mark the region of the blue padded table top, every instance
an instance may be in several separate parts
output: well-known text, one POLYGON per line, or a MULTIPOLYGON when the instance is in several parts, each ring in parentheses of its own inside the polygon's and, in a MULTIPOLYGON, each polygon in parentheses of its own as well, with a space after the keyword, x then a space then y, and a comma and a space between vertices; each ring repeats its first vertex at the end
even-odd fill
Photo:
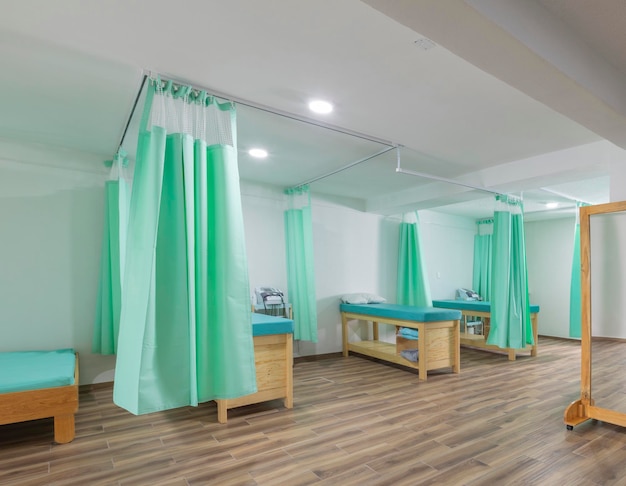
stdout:
MULTIPOLYGON (((491 305, 489 301, 473 301, 451 300, 433 300, 432 304, 434 307, 441 308, 456 309, 472 311, 485 312, 489 313, 491 305)), ((537 305, 530 305, 530 313, 538 313, 541 308, 537 305)))
POLYGON ((445 309, 436 309, 432 307, 421 307, 386 303, 372 304, 347 304, 343 303, 339 305, 341 311, 357 314, 361 314, 376 317, 384 317, 419 322, 432 322, 441 321, 458 320, 462 317, 460 311, 445 309))
POLYGON ((5 393, 63 386, 74 385, 76 356, 73 349, 61 349, 63 350, 45 351, 5 352, 0 353, 0 393, 5 393))
POLYGON ((253 336, 257 336, 292 333, 294 332, 294 325, 293 320, 288 319, 276 316, 272 316, 258 313, 252 313, 253 336))

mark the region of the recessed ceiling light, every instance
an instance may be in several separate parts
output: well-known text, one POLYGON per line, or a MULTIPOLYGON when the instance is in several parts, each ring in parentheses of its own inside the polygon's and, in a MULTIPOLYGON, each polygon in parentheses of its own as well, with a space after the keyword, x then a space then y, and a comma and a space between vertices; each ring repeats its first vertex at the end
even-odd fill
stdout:
POLYGON ((559 203, 557 202, 549 202, 545 204, 545 207, 548 209, 554 209, 558 207, 559 205, 559 203))
POLYGON ((248 151, 248 152, 250 156, 257 158, 265 158, 268 156, 268 152, 264 149, 258 148, 253 148, 248 151))
POLYGON ((333 112, 333 105, 329 102, 322 100, 313 100, 308 105, 310 110, 316 113, 321 114, 327 114, 333 112))

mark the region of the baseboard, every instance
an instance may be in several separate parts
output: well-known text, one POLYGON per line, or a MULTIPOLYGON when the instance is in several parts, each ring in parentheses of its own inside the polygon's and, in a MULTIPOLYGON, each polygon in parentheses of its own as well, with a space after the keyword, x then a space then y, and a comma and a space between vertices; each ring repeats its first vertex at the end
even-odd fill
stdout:
POLYGON ((335 353, 330 353, 315 355, 302 356, 294 357, 294 363, 305 362, 317 361, 342 357, 342 352, 333 352, 335 353))
POLYGON ((113 387, 113 381, 110 381, 106 382, 100 382, 91 384, 87 384, 79 385, 79 392, 84 392, 95 391, 105 389, 109 389, 113 387))

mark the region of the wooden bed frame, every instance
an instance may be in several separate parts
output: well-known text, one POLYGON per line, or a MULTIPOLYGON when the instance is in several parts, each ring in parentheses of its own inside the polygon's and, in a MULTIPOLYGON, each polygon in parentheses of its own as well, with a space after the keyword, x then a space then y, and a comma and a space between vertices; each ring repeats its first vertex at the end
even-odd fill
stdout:
POLYGON ((6 393, 0 394, 0 425, 52 417, 54 418, 54 440, 61 444, 71 442, 75 436, 75 419, 74 415, 78 409, 78 386, 79 380, 78 353, 76 353, 75 361, 74 384, 65 386, 6 393))
POLYGON ((427 371, 450 367, 453 373, 460 373, 460 346, 459 319, 427 322, 385 317, 358 312, 352 312, 341 310, 342 326, 343 356, 347 357, 350 351, 378 359, 390 362, 418 370, 419 380, 423 381, 427 380, 427 371), (372 333, 373 339, 355 342, 350 342, 348 336, 349 321, 355 320, 372 323, 372 333), (379 341, 379 323, 397 326, 396 327, 396 344, 379 341), (397 335, 397 330, 401 327, 411 328, 418 331, 420 338, 416 341, 409 342, 397 335), (401 351, 415 346, 416 342, 419 355, 418 362, 411 362, 401 356, 401 351))
POLYGON ((284 399, 284 406, 289 409, 293 408, 293 333, 253 336, 257 385, 258 391, 252 394, 233 399, 216 399, 217 407, 218 422, 223 424, 227 422, 227 410, 234 408, 275 399, 284 399))
POLYGON ((533 305, 529 306, 531 310, 530 314, 534 345, 526 345, 523 349, 503 348, 493 345, 486 344, 491 316, 490 306, 489 302, 479 301, 439 300, 433 300, 433 306, 439 308, 446 308, 460 310, 463 316, 461 323, 461 332, 460 337, 461 345, 471 347, 507 353, 509 360, 515 361, 517 355, 521 352, 529 352, 531 357, 536 357, 538 354, 538 318, 539 306, 533 305), (483 334, 471 334, 467 325, 468 317, 474 318, 479 317, 483 323, 483 334))

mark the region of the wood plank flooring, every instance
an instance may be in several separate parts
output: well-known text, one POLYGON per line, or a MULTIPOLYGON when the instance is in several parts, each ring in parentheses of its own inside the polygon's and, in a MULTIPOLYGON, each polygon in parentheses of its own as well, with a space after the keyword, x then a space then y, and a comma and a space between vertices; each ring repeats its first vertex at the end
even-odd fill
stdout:
MULTIPOLYGON (((462 348, 461 375, 430 371, 426 382, 418 382, 417 373, 355 356, 296 362, 294 369, 294 410, 283 409, 281 400, 230 410, 228 424, 218 424, 214 402, 136 417, 112 404, 112 388, 99 386, 81 390, 76 439, 68 445, 52 444, 52 420, 42 420, 0 427, 0 484, 7 485, 310 485, 626 485, 626 431, 618 426, 590 421, 567 432, 562 418, 565 407, 580 396, 580 348, 578 342, 540 337, 539 357, 522 356, 512 363, 505 355, 462 348)), ((621 364, 623 353, 616 353, 613 344, 608 342, 604 366, 611 370, 609 359, 621 364)))

